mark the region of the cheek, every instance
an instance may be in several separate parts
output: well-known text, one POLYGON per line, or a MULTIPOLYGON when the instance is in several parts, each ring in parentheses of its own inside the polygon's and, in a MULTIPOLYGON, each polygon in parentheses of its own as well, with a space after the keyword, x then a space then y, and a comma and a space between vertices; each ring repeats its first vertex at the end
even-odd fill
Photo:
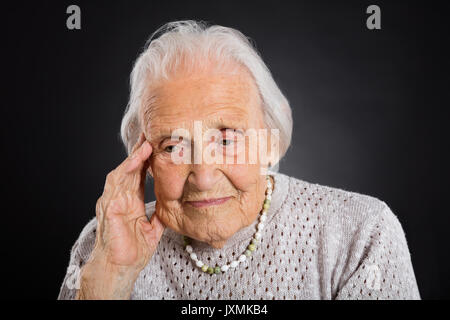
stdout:
POLYGON ((233 185, 239 190, 243 192, 249 192, 253 193, 258 186, 261 178, 260 173, 260 169, 259 165, 252 165, 244 164, 240 165, 238 164, 228 166, 225 170, 225 173, 228 177, 233 185))
POLYGON ((158 200, 163 201, 168 201, 177 200, 181 198, 183 194, 184 187, 187 177, 188 170, 186 165, 181 165, 171 164, 156 157, 151 162, 151 166, 153 174, 155 190, 154 191, 156 196, 158 200))

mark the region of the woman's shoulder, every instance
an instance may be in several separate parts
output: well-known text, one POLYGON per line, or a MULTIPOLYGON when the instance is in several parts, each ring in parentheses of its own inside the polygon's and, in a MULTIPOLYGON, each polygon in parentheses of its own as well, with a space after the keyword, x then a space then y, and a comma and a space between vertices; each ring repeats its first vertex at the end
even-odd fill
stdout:
POLYGON ((71 248, 69 264, 58 296, 58 300, 71 300, 75 299, 76 289, 79 284, 79 277, 81 268, 88 260, 93 249, 95 242, 97 223, 96 217, 92 217, 89 221, 83 228, 77 239, 71 248))
POLYGON ((360 230, 369 227, 373 224, 383 224, 390 223, 399 224, 398 218, 392 211, 386 202, 374 196, 327 185, 315 183, 292 177, 283 176, 289 180, 289 191, 285 202, 290 207, 292 212, 313 218, 318 218, 323 226, 330 228, 347 232, 350 230, 360 230))
POLYGON ((333 295, 341 291, 340 298, 347 298, 355 296, 366 299, 379 296, 383 298, 420 298, 416 282, 405 232, 398 218, 384 201, 369 195, 334 187, 309 182, 289 176, 289 190, 285 206, 291 209, 285 214, 283 219, 290 219, 290 227, 300 229, 299 236, 306 236, 310 245, 316 245, 323 256, 319 260, 328 266, 322 270, 333 270, 329 276, 332 280, 333 286, 333 295), (375 278, 374 287, 383 290, 375 292, 366 285, 366 280, 375 278))
POLYGON ((81 266, 88 260, 95 243, 97 225, 97 221, 96 217, 92 217, 88 222, 83 228, 71 250, 72 256, 77 255, 80 261, 81 266))

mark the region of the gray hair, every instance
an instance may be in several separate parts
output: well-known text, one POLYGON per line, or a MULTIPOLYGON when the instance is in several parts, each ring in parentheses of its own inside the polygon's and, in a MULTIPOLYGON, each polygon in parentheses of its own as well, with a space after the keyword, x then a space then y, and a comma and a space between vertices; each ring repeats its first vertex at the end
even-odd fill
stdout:
MULTIPOLYGON (((284 155, 290 145, 293 125, 290 104, 275 82, 270 71, 263 61, 252 42, 252 40, 236 29, 215 25, 209 25, 205 21, 184 20, 166 23, 155 31, 146 42, 144 49, 135 62, 130 77, 130 97, 121 124, 121 138, 129 155, 136 142, 143 127, 140 118, 140 108, 143 102, 145 91, 152 83, 162 79, 169 79, 169 70, 175 70, 177 65, 183 61, 183 54, 195 54, 204 53, 203 58, 214 55, 221 64, 227 61, 233 61, 246 67, 255 81, 261 97, 265 123, 268 129, 279 129, 279 161, 284 155)), ((188 66, 195 68, 201 67, 201 62, 196 66, 194 59, 188 61, 188 66)))

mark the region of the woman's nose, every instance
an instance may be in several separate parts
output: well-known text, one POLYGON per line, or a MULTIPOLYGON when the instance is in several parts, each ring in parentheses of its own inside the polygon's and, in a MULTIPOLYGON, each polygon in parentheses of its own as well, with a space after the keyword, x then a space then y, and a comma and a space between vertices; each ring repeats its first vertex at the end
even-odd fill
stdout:
POLYGON ((213 165, 197 164, 192 165, 192 169, 188 179, 188 182, 199 191, 207 191, 213 189, 217 182, 221 179, 222 175, 221 171, 215 166, 213 165))

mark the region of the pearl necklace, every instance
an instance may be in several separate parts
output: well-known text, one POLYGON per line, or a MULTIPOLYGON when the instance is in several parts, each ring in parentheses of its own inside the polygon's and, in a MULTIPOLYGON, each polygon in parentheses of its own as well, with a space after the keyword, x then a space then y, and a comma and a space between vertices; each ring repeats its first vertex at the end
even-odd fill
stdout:
POLYGON ((234 269, 241 263, 245 262, 248 256, 249 258, 254 251, 255 251, 258 243, 259 243, 262 236, 262 231, 265 225, 264 224, 267 218, 267 211, 270 206, 272 191, 272 184, 270 180, 269 176, 266 176, 267 183, 267 187, 266 194, 263 206, 257 227, 257 231, 254 235, 250 243, 247 247, 244 253, 240 255, 238 259, 231 262, 231 263, 220 266, 212 267, 207 265, 197 258, 197 255, 193 251, 191 244, 191 240, 188 236, 183 236, 184 243, 185 249, 194 263, 199 268, 204 272, 210 274, 219 274, 223 272, 227 272, 230 268, 234 269))

